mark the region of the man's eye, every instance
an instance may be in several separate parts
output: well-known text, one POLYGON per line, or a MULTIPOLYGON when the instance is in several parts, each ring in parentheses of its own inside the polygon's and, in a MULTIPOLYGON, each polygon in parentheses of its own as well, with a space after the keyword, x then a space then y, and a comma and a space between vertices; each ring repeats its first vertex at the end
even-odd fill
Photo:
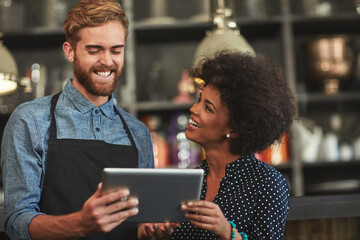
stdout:
POLYGON ((116 55, 121 54, 121 51, 119 50, 115 50, 117 51, 113 50, 112 53, 116 55))
POLYGON ((91 55, 96 54, 100 51, 89 51, 88 50, 89 54, 93 54, 91 55))

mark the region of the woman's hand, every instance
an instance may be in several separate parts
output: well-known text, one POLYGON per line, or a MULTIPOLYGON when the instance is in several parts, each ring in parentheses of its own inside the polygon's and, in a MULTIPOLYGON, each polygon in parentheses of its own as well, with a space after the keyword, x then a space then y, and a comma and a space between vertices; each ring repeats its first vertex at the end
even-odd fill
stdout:
POLYGON ((148 223, 140 224, 138 228, 138 239, 142 240, 159 239, 169 239, 173 231, 173 228, 178 226, 181 224, 179 223, 173 223, 166 222, 162 223, 148 223))
POLYGON ((181 209, 185 211, 185 215, 190 221, 194 225, 200 228, 210 231, 216 235, 221 239, 229 239, 231 234, 231 227, 218 205, 214 203, 207 201, 192 201, 181 204, 181 209))

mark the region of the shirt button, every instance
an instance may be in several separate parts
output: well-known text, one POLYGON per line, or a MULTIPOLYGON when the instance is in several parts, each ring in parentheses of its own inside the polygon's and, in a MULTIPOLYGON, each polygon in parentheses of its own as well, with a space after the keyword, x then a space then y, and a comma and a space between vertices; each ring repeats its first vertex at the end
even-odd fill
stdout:
POLYGON ((98 114, 98 110, 96 108, 95 113, 96 114, 98 114))
POLYGON ((96 131, 99 132, 101 130, 98 128, 96 128, 96 131))

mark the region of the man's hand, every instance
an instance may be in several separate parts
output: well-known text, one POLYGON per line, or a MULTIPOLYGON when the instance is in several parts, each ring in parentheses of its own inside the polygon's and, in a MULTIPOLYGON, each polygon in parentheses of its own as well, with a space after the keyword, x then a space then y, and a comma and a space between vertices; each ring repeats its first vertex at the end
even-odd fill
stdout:
POLYGON ((128 218, 128 217, 136 215, 138 212, 138 200, 134 198, 129 198, 129 190, 125 189, 120 189, 116 191, 104 194, 101 193, 102 184, 100 183, 97 190, 85 203, 80 213, 82 226, 86 232, 99 233, 105 233, 110 231, 116 227, 128 218))
POLYGON ((65 215, 57 216, 47 215, 41 214, 33 218, 29 225, 29 233, 32 240, 50 239, 54 240, 77 239, 95 233, 105 233, 110 231, 127 219, 128 217, 136 215, 138 212, 138 200, 133 198, 128 198, 130 193, 127 189, 120 189, 116 191, 104 194, 101 193, 102 185, 100 182, 96 191, 84 204, 81 211, 65 215))

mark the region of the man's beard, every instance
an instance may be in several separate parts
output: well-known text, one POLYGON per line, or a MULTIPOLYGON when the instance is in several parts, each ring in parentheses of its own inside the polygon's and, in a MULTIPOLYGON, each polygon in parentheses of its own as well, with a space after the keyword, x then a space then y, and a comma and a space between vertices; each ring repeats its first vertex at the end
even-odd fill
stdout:
POLYGON ((76 57, 74 57, 74 62, 73 66, 74 70, 74 74, 79 83, 84 87, 87 92, 95 96, 109 96, 113 93, 122 74, 124 67, 123 65, 120 71, 117 65, 113 65, 109 67, 101 66, 103 65, 91 67, 88 71, 82 67, 80 63, 76 57), (99 71, 108 71, 109 69, 114 75, 113 82, 104 84, 98 83, 91 78, 93 73, 99 71))

